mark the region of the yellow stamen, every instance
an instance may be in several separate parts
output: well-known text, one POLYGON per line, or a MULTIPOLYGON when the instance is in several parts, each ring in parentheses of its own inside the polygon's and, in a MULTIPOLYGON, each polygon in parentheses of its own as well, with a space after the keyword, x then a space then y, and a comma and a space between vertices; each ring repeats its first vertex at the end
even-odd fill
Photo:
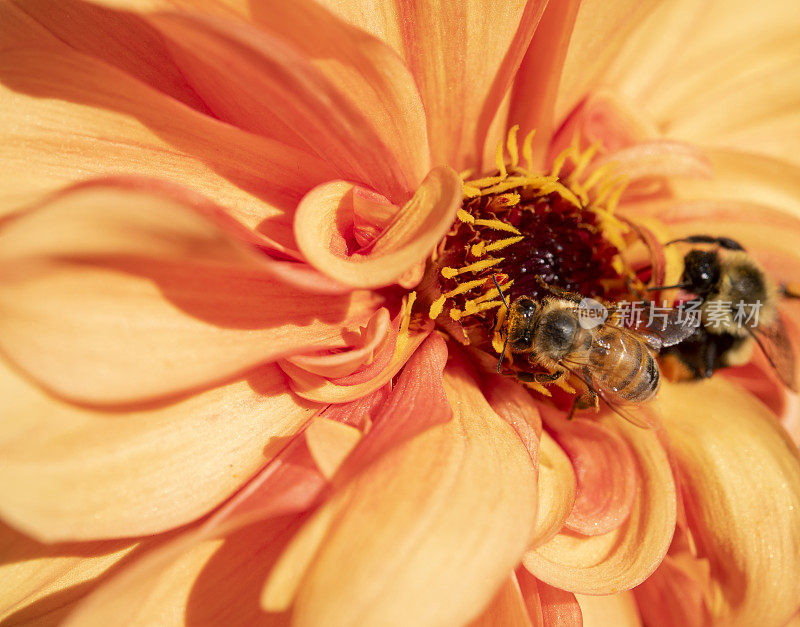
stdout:
POLYGON ((469 213, 463 209, 459 209, 457 212, 457 218, 462 222, 466 223, 471 224, 475 222, 475 218, 469 213))
POLYGON ((501 140, 498 144, 496 151, 495 158, 495 163, 499 172, 500 177, 503 179, 507 176, 507 173, 504 156, 504 150, 503 141, 501 140))
MULTIPOLYGON (((499 294, 496 287, 488 292, 477 298, 472 301, 477 304, 485 301, 491 299, 498 298, 499 294)), ((506 290, 512 286, 514 282, 513 280, 501 285, 501 290, 506 290)))
POLYGON ((517 134, 519 129, 519 125, 513 125, 508 133, 507 142, 507 147, 510 159, 510 164, 512 168, 516 168, 519 162, 519 158, 517 140, 517 134))
POLYGON ((468 301, 465 305, 465 309, 462 315, 472 315, 498 307, 502 305, 501 301, 491 301, 477 304, 472 301, 468 301))
POLYGON ((462 181, 462 182, 466 180, 473 174, 473 170, 471 169, 468 169, 464 170, 459 173, 459 177, 462 181))
POLYGON ((481 240, 480 242, 472 246, 470 250, 471 254, 476 257, 480 257, 484 255, 486 245, 485 241, 481 240))
POLYGON ((600 147, 599 143, 593 143, 587 150, 580 154, 576 163, 575 168, 570 175, 571 178, 578 179, 591 160, 598 151, 600 147))
POLYGON ((482 285, 489 279, 484 278, 482 279, 478 279, 460 284, 454 289, 444 294, 445 298, 450 298, 454 296, 462 294, 482 285))
POLYGON ((608 163, 598 168, 584 181, 583 185, 584 189, 589 190, 611 171, 615 168, 615 163, 608 163))
POLYGON ((451 279, 460 274, 463 274, 469 272, 479 272, 488 268, 498 263, 502 262, 505 258, 488 258, 457 269, 448 267, 443 268, 441 271, 442 276, 447 279, 451 279))
POLYGON ((554 161, 553 166, 551 172, 551 176, 558 177, 567 159, 572 155, 574 150, 573 145, 564 150, 558 155, 554 161))
POLYGON ((534 167, 533 153, 532 146, 532 142, 535 135, 535 129, 532 129, 526 136, 523 143, 523 150, 522 150, 524 159, 525 159, 528 171, 533 171, 534 167))
POLYGON ((506 247, 514 244, 525 238, 521 235, 517 236, 503 239, 504 240, 499 240, 485 247, 485 251, 490 252, 502 249, 506 247))
POLYGON ((500 220, 494 219, 475 219, 474 224, 477 226, 484 226, 496 230, 508 232, 518 235, 521 233, 513 226, 500 220))
POLYGON ((443 294, 433 302, 430 307, 428 316, 431 320, 435 320, 441 314, 446 298, 443 294))

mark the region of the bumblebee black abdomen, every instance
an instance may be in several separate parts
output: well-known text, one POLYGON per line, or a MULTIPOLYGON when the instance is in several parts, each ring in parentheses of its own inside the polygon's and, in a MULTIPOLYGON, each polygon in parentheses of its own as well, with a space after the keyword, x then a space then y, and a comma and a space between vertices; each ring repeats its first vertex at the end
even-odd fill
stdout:
POLYGON ((613 327, 609 327, 599 331, 596 337, 591 357, 591 368, 598 383, 605 389, 613 392, 620 398, 628 402, 635 403, 645 402, 653 397, 659 389, 660 381, 659 368, 653 355, 645 346, 644 342, 613 327))

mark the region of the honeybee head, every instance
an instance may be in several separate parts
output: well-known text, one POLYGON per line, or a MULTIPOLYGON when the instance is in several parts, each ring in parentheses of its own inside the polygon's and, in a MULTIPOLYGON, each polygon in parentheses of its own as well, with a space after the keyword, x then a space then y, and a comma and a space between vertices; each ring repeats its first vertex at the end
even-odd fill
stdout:
POLYGON ((537 353, 544 355, 556 361, 560 360, 572 349, 578 329, 578 319, 573 310, 568 308, 553 308, 543 313, 536 326, 534 337, 534 342, 537 353))
POLYGON ((718 253, 714 252, 699 250, 692 250, 685 255, 684 260, 684 271, 682 281, 690 285, 691 289, 699 296, 704 297, 708 295, 718 283, 720 276, 720 262, 718 253))

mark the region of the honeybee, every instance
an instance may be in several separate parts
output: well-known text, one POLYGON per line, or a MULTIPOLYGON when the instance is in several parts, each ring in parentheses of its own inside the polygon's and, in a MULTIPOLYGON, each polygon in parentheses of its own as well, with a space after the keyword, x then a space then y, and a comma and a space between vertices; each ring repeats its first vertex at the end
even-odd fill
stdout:
POLYGON ((741 365, 749 361, 754 345, 758 345, 784 384, 793 391, 797 391, 794 356, 777 307, 781 291, 758 264, 737 241, 728 238, 703 235, 694 235, 667 243, 709 244, 717 247, 711 250, 694 248, 685 254, 683 261, 684 267, 680 282, 667 288, 678 287, 695 295, 699 301, 700 325, 687 340, 664 351, 666 363, 674 366, 673 360, 677 362, 678 368, 693 378, 709 377, 719 368, 741 365))
POLYGON ((575 397, 570 413, 571 418, 576 410, 597 407, 600 398, 615 411, 635 424, 643 424, 636 413, 629 410, 629 406, 647 402, 656 395, 660 384, 660 373, 655 353, 663 347, 672 345, 686 338, 693 330, 672 315, 661 328, 648 328, 642 332, 599 320, 588 324, 581 317, 581 296, 549 288, 554 295, 538 301, 526 296, 518 296, 509 306, 495 278, 495 283, 507 309, 504 346, 496 369, 501 372, 503 358, 508 350, 512 353, 526 355, 529 363, 547 368, 547 373, 516 373, 522 381, 544 383, 554 381, 569 372, 585 384, 585 391, 575 397))

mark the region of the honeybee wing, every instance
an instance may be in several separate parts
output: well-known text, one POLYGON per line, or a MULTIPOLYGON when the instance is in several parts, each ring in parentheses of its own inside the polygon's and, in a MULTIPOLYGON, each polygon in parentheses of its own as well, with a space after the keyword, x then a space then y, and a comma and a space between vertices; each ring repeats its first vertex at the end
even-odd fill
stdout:
POLYGON ((608 323, 612 324, 625 332, 634 332, 650 346, 655 351, 675 345, 689 338, 696 330, 700 323, 699 312, 697 317, 690 316, 683 316, 681 310, 677 308, 658 307, 654 302, 638 303, 642 307, 631 320, 626 319, 625 312, 617 308, 613 309, 608 319, 608 323))
POLYGON ((793 351, 783 322, 778 312, 772 324, 767 326, 759 325, 754 328, 746 327, 784 384, 794 392, 798 391, 796 380, 796 366, 793 351))

